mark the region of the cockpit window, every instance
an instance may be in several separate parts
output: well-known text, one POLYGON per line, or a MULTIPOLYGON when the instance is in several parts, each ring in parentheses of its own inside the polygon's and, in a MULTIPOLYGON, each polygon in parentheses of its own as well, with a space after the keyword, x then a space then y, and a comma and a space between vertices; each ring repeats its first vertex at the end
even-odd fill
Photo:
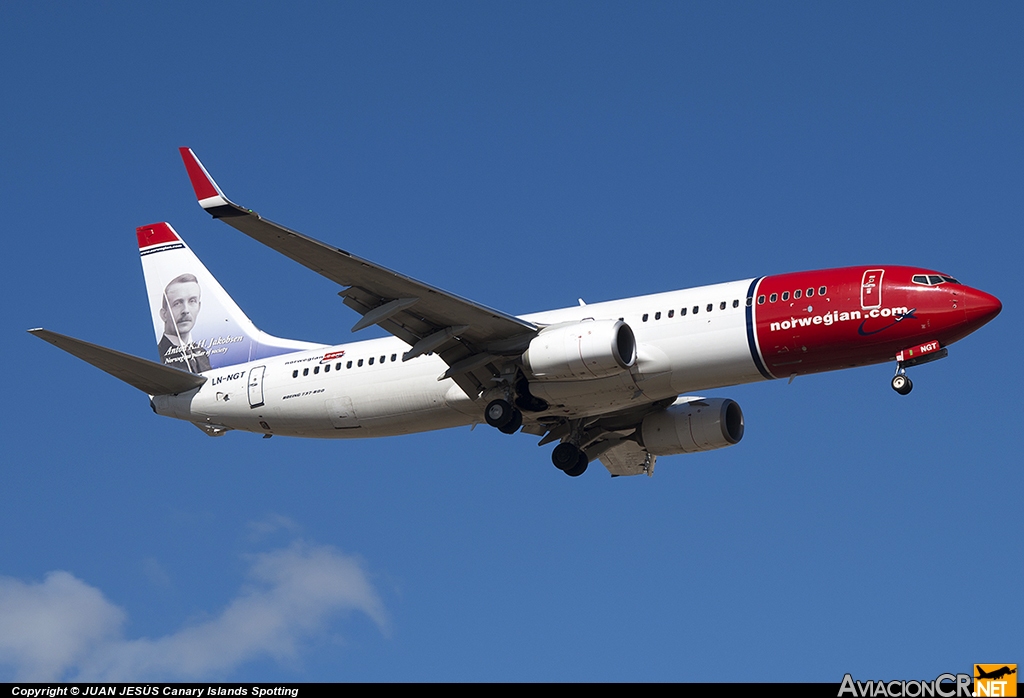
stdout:
POLYGON ((921 274, 912 276, 912 282, 916 284, 931 286, 940 285, 944 283, 960 284, 957 280, 951 277, 942 275, 927 275, 921 274))

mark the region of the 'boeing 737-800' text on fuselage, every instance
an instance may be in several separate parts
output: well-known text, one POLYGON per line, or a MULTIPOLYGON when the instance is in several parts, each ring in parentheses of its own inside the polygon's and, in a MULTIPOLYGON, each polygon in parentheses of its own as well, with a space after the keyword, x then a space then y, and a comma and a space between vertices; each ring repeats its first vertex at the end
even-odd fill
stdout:
POLYGON ((156 413, 192 422, 212 436, 234 429, 264 434, 330 438, 382 437, 486 422, 506 433, 525 432, 557 444, 551 458, 558 468, 575 477, 598 458, 613 475, 652 474, 656 457, 719 448, 737 443, 743 436, 743 414, 734 400, 687 395, 732 385, 894 361, 893 389, 904 395, 912 389, 906 368, 945 357, 948 346, 994 318, 1002 308, 996 297, 964 285, 948 275, 919 267, 875 265, 782 274, 513 317, 432 287, 268 221, 228 200, 189 148, 180 149, 200 204, 213 216, 344 286, 343 301, 362 316, 352 330, 378 324, 392 337, 328 346, 275 338, 257 329, 167 222, 138 228, 137 235, 161 363, 157 364, 44 330, 32 332, 148 393, 156 413))

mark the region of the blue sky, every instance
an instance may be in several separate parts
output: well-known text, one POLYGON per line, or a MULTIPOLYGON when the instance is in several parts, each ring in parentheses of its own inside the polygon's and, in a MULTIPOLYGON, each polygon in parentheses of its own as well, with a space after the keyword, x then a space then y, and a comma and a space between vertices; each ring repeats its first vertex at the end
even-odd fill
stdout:
POLYGON ((58 677, 240 680, 811 680, 927 678, 982 662, 1022 662, 1022 524, 1014 504, 1024 483, 1019 452, 1024 90, 1023 8, 1012 3, 412 3, 35 4, 6 6, 0 32, 4 290, 3 506, 0 510, 0 680, 58 677), (214 440, 187 424, 154 416, 141 393, 24 333, 37 325, 155 360, 156 354, 133 230, 138 225, 169 220, 259 327, 275 335, 330 343, 346 341, 355 318, 329 282, 209 218, 196 204, 176 148, 191 145, 232 198, 283 224, 484 304, 517 313, 796 270, 855 264, 911 264, 940 269, 1001 298, 1005 310, 993 323, 951 348, 949 359, 912 370, 915 392, 904 399, 889 389, 890 365, 715 391, 740 402, 747 418, 744 442, 724 451, 659 459, 655 478, 608 478, 600 467, 575 480, 556 471, 533 437, 469 428, 386 440, 318 442, 232 433, 214 440))

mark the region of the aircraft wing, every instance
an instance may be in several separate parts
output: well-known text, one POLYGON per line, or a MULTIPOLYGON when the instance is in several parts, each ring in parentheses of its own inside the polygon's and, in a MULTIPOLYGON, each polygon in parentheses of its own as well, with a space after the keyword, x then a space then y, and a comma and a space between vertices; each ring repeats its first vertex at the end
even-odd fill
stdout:
POLYGON ((351 330, 356 331, 375 324, 409 344, 411 349, 402 356, 404 361, 429 352, 437 353, 450 367, 439 379, 451 377, 473 398, 485 386, 506 358, 521 354, 539 329, 533 324, 431 286, 286 228, 232 202, 226 197, 190 148, 182 147, 180 151, 199 203, 208 213, 284 255, 347 288, 339 294, 345 304, 364 316, 351 330))
POLYGON ((650 454, 636 442, 627 440, 622 440, 600 453, 599 458, 608 471, 614 476, 620 476, 644 474, 652 476, 657 457, 650 454))
POLYGON ((170 395, 182 393, 199 387, 205 383, 207 379, 200 375, 195 375, 184 371, 43 329, 42 328, 27 330, 32 334, 77 357, 140 390, 150 395, 170 395))

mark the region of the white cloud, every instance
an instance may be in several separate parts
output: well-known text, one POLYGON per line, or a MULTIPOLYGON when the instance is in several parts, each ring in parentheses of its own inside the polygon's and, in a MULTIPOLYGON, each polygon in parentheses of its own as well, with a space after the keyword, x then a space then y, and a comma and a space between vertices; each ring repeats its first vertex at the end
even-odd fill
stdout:
POLYGON ((0 662, 14 665, 16 669, 15 680, 42 681, 55 679, 86 658, 91 647, 108 641, 117 634, 125 619, 125 613, 105 599, 100 591, 84 583, 66 572, 56 571, 48 574, 41 584, 26 584, 15 579, 0 577, 0 662))
POLYGON ((14 666, 16 680, 44 681, 66 679, 110 681, 173 679, 192 680, 221 677, 245 662, 262 657, 287 660, 298 656, 300 642, 323 630, 332 617, 355 610, 366 614, 385 632, 387 623, 384 608, 359 561, 328 547, 297 542, 286 548, 254 556, 249 574, 253 581, 216 617, 159 638, 124 639, 123 630, 126 613, 106 599, 100 591, 63 571, 49 573, 41 584, 27 584, 16 579, 0 578, 0 663, 14 666))
POLYGON ((280 531, 286 531, 297 536, 302 528, 295 521, 285 516, 278 514, 269 514, 261 520, 249 522, 248 526, 250 534, 249 536, 250 540, 259 540, 273 533, 280 531))

